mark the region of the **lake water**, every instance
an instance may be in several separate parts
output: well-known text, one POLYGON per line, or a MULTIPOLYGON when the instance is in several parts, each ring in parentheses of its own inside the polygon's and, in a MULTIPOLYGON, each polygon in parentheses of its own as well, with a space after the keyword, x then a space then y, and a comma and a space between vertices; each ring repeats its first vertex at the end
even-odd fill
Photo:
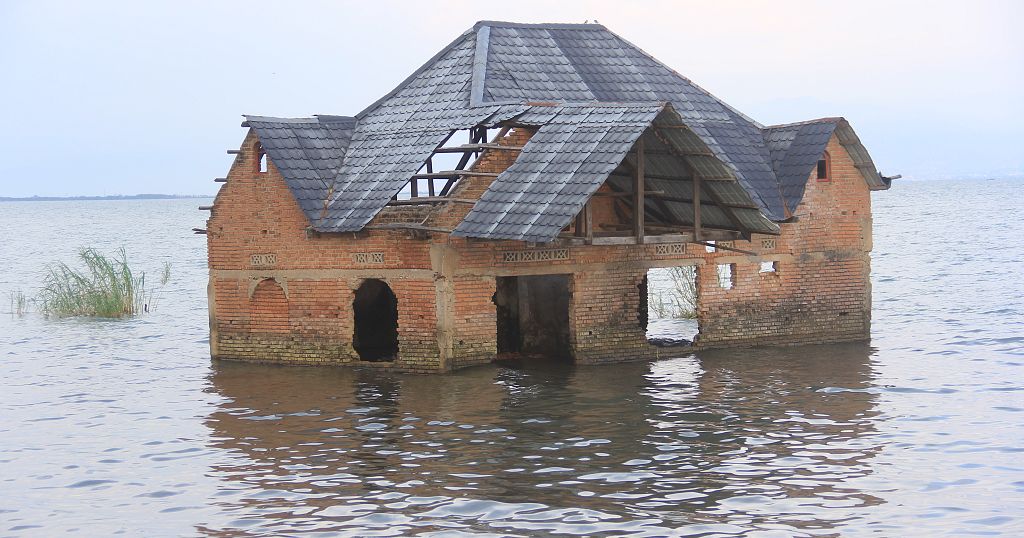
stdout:
POLYGON ((875 197, 874 322, 871 343, 704 352, 688 358, 597 367, 476 368, 445 376, 405 376, 368 371, 214 363, 208 358, 205 239, 189 230, 203 225, 205 200, 0 203, 0 464, 0 536, 113 535, 151 536, 416 535, 857 536, 1024 535, 1024 182, 902 182, 875 197), (71 260, 80 245, 112 252, 122 246, 153 276, 170 260, 174 274, 149 315, 128 321, 48 320, 34 311, 21 317, 8 314, 8 292, 36 293, 47 261, 71 260))

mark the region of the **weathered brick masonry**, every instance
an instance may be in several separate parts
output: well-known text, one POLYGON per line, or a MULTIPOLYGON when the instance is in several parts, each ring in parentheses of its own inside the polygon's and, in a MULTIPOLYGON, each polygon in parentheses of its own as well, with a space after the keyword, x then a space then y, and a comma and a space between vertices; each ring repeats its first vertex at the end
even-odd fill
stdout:
MULTIPOLYGON (((256 169, 256 137, 248 135, 216 200, 208 226, 212 346, 215 357, 278 362, 356 364, 425 372, 444 371, 491 361, 496 357, 496 276, 563 273, 572 276, 570 331, 575 361, 583 363, 633 360, 682 353, 649 345, 640 322, 640 284, 650 268, 692 264, 697 267, 700 332, 697 347, 785 344, 866 339, 870 329, 870 267, 871 231, 870 192, 844 149, 833 136, 828 146, 832 172, 827 182, 810 177, 794 223, 783 223, 781 236, 756 236, 750 241, 734 241, 734 248, 755 252, 756 256, 721 250, 710 252, 701 244, 686 244, 682 253, 658 254, 656 245, 571 245, 566 259, 507 263, 504 252, 548 250, 552 247, 512 241, 490 242, 453 238, 437 233, 419 239, 404 231, 371 230, 357 233, 321 234, 307 232, 308 222, 273 163, 262 173, 256 169), (399 357, 393 362, 363 362, 353 350, 353 293, 366 278, 386 281, 398 298, 399 357), (730 290, 721 286, 717 265, 733 265, 734 285, 730 290), (274 256, 273 266, 253 267, 253 257, 274 256), (764 261, 775 262, 775 272, 760 272, 764 261), (384 254, 379 262, 359 255, 384 254)), ((400 221, 411 213, 429 215, 428 223, 452 227, 469 210, 467 204, 447 204, 438 209, 410 206, 385 208, 373 223, 400 221)), ((486 152, 472 169, 498 173, 515 161, 515 152, 486 152)), ((474 177, 460 184, 453 196, 471 198, 486 190, 490 177, 474 177)), ((521 146, 531 133, 523 128, 501 142, 521 146)), ((614 218, 606 210, 600 220, 614 218)))
POLYGON ((215 358, 299 364, 347 364, 419 372, 443 372, 487 362, 504 355, 570 358, 578 363, 602 363, 673 356, 704 347, 779 345, 868 339, 870 332, 871 191, 890 187, 845 119, 835 117, 765 128, 749 119, 600 25, 524 24, 483 21, 464 33, 386 96, 355 116, 299 118, 246 117, 246 133, 207 222, 211 351, 215 358), (646 277, 651 268, 695 266, 699 333, 692 347, 657 347, 646 341, 646 277), (454 170, 437 168, 454 155, 454 170))

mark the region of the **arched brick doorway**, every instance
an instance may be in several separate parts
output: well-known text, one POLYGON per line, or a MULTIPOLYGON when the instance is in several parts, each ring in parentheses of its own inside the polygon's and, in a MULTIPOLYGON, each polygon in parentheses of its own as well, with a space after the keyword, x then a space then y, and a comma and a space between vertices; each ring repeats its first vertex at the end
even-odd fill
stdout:
POLYGON ((356 291, 353 303, 354 324, 353 347, 361 359, 367 361, 392 361, 398 356, 398 337, 397 332, 398 322, 397 299, 390 287, 383 280, 369 279, 364 281, 356 291))

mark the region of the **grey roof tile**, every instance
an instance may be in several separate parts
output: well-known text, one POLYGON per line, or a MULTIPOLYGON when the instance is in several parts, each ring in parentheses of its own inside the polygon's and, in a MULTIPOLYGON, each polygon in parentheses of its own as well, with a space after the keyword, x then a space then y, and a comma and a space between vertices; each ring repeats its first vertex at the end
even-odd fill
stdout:
POLYGON ((328 185, 336 175, 351 139, 355 123, 355 118, 332 116, 296 119, 247 116, 246 121, 255 132, 270 161, 278 168, 303 211, 311 221, 318 217, 328 190, 328 185))
POLYGON ((779 189, 789 211, 793 213, 802 198, 808 178, 826 149, 829 140, 836 128, 840 118, 826 118, 810 122, 770 127, 764 129, 764 142, 770 152, 772 166, 779 185, 779 189))

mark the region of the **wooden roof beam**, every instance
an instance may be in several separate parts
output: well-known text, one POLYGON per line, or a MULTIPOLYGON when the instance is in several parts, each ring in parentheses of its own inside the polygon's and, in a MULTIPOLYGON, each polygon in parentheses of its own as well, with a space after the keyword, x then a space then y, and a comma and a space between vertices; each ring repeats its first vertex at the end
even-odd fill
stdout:
POLYGON ((702 184, 705 177, 701 176, 694 165, 688 159, 683 151, 670 139, 660 132, 658 127, 651 126, 655 136, 667 146, 672 151, 677 151, 686 164, 693 179, 694 189, 694 218, 697 231, 700 230, 698 219, 700 215, 699 202, 705 194, 716 204, 720 206, 728 219, 741 231, 748 240, 753 232, 740 220, 731 207, 724 205, 720 197, 713 191, 702 184))
POLYGON ((521 151, 524 146, 510 146, 491 143, 476 143, 472 144, 466 144, 458 146, 437 148, 433 153, 454 153, 477 152, 488 150, 496 150, 521 151))
POLYGON ((414 174, 410 179, 445 179, 456 178, 464 176, 496 177, 500 174, 494 173, 479 172, 464 170, 452 170, 433 173, 414 174))

